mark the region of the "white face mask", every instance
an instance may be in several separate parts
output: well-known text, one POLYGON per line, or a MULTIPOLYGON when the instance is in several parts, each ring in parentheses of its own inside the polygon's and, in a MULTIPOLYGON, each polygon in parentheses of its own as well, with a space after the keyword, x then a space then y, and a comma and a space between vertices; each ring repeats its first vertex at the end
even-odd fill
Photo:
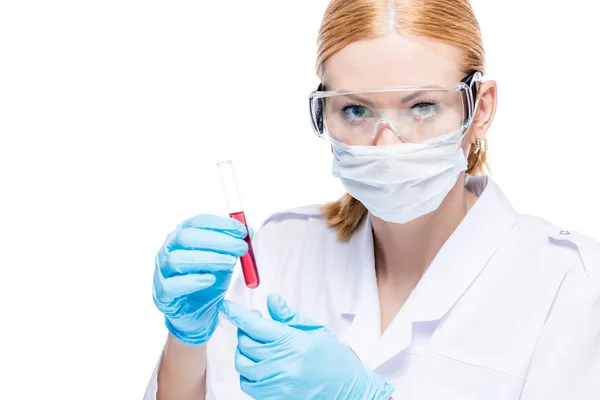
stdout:
POLYGON ((408 143, 380 146, 352 146, 330 139, 334 155, 333 168, 333 176, 340 178, 348 193, 361 202, 373 215, 389 222, 405 223, 436 210, 456 183, 460 174, 467 169, 467 160, 461 145, 464 135, 462 129, 422 143, 408 143))

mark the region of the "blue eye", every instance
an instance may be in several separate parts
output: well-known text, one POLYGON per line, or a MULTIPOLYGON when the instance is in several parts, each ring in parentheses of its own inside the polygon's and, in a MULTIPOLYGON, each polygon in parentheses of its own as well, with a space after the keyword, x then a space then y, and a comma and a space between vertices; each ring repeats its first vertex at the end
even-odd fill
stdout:
POLYGON ((414 118, 420 121, 430 119, 434 117, 437 113, 439 109, 439 105, 435 103, 431 102, 422 102, 414 105, 411 109, 414 118))
POLYGON ((352 122, 353 120, 365 118, 369 116, 369 111, 366 107, 354 104, 348 104, 341 109, 344 115, 344 118, 352 122))

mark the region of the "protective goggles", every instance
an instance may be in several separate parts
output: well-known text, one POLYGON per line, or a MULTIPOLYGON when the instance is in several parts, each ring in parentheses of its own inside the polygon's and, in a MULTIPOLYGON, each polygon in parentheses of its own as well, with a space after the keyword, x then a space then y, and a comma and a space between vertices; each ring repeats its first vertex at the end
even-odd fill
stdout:
POLYGON ((344 90, 336 91, 323 91, 322 83, 309 97, 309 105, 313 129, 319 137, 329 137, 337 141, 351 145, 372 145, 382 125, 386 125, 394 134, 404 142, 423 142, 461 129, 466 130, 471 124, 476 107, 477 91, 477 83, 482 81, 482 73, 475 71, 456 84, 443 86, 403 86, 369 90, 353 91, 344 90))

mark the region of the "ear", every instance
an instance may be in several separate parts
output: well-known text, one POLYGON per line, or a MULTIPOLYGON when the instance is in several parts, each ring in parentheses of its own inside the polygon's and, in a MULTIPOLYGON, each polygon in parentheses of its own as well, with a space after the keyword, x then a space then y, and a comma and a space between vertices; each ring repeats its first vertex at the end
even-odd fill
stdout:
POLYGON ((475 143, 478 138, 483 141, 495 115, 497 104, 497 85, 495 81, 492 80, 481 83, 479 90, 480 95, 477 107, 470 131, 469 137, 471 143, 475 143))

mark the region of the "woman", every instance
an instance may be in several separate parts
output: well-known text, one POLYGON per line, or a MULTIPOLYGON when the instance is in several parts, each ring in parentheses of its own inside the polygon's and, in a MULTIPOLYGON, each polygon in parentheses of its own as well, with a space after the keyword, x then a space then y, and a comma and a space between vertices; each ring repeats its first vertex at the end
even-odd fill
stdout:
POLYGON ((256 290, 247 290, 241 277, 229 282, 237 258, 247 252, 245 226, 232 219, 204 214, 187 220, 169 235, 157 257, 153 291, 156 305, 165 315, 169 334, 164 352, 146 394, 146 399, 435 399, 508 400, 600 398, 600 327, 600 245, 583 235, 562 229, 540 219, 516 213, 493 179, 483 175, 486 159, 486 133, 494 116, 497 100, 495 81, 483 81, 484 53, 479 27, 467 0, 333 0, 326 11, 318 40, 318 73, 323 84, 309 98, 314 130, 332 146, 334 175, 340 178, 349 193, 334 203, 279 212, 268 219, 252 240, 262 281, 256 290))

